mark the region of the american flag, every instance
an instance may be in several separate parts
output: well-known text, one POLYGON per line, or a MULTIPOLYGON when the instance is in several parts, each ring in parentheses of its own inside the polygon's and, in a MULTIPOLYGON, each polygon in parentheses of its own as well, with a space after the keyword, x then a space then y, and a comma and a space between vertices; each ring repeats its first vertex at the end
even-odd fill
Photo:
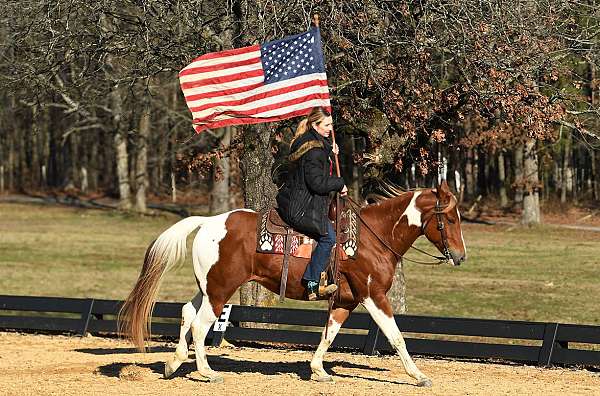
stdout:
POLYGON ((179 77, 182 90, 187 104, 192 114, 196 131, 233 125, 259 123, 280 120, 307 114, 316 106, 331 108, 319 30, 315 26, 310 31, 258 45, 206 54, 197 58, 180 72, 179 77))

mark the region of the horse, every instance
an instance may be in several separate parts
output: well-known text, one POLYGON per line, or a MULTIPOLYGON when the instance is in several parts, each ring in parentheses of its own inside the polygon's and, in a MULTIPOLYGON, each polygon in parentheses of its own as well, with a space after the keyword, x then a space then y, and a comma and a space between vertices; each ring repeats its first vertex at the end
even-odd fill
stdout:
MULTIPOLYGON (((246 209, 239 209, 209 217, 193 216, 183 219, 166 230, 148 247, 138 280, 122 306, 119 317, 120 329, 141 351, 145 351, 145 340, 149 337, 151 315, 163 275, 177 263, 186 258, 186 236, 199 228, 193 242, 192 259, 195 276, 200 292, 183 306, 179 340, 173 357, 165 363, 164 377, 169 378, 188 357, 189 330, 194 340, 197 369, 200 375, 210 382, 221 382, 224 378, 209 366, 205 350, 205 338, 211 326, 220 315, 226 303, 240 286, 249 281, 255 281, 274 293, 278 293, 282 269, 282 256, 256 253, 257 212, 246 209)), ((345 320, 358 305, 362 304, 385 335, 399 356, 405 370, 421 386, 432 386, 432 381, 417 368, 407 351, 404 339, 395 321, 391 305, 386 295, 391 286, 396 267, 404 254, 422 234, 444 254, 451 264, 458 265, 466 259, 466 249, 461 228, 457 201, 444 180, 437 188, 411 191, 362 207, 359 212, 360 219, 366 227, 362 227, 356 259, 339 262, 339 288, 319 345, 310 364, 313 381, 330 381, 334 379, 323 369, 323 357, 345 320)), ((285 297, 299 300, 306 299, 306 291, 300 280, 309 261, 304 258, 290 257, 288 281, 285 297)))

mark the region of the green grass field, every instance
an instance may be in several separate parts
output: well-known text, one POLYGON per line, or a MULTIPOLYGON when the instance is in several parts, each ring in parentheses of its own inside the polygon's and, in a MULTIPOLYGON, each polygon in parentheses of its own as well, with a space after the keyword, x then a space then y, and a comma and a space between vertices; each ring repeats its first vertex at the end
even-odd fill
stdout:
MULTIPOLYGON (((544 227, 530 229, 515 227, 465 224, 463 228, 468 250, 469 260, 460 267, 439 266, 433 267, 405 263, 409 314, 563 322, 567 323, 600 324, 600 306, 597 300, 600 294, 600 233, 544 227)), ((174 216, 145 217, 98 210, 81 210, 58 207, 11 204, 0 204, 0 294, 107 298, 124 299, 137 278, 147 245, 164 229, 179 219, 174 216)), ((190 259, 181 268, 167 275, 159 297, 160 301, 186 301, 194 295, 196 290, 190 259)), ((433 250, 426 240, 420 240, 418 246, 433 250)), ((297 302, 288 301, 285 305, 298 306, 297 302)), ((305 307, 316 307, 309 303, 299 303, 305 307)), ((424 258, 411 252, 413 258, 424 258)))

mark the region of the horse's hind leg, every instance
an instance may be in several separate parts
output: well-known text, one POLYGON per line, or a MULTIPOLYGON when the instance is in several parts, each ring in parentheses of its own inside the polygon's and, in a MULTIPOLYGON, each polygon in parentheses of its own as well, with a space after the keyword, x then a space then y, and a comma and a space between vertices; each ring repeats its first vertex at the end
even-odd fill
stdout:
POLYGON ((183 306, 182 311, 182 319, 180 331, 180 338, 173 357, 165 363, 164 377, 168 378, 179 368, 181 364, 187 360, 188 356, 188 346, 191 340, 191 335, 189 331, 193 322, 197 315, 197 313, 201 306, 203 294, 199 291, 194 298, 183 306))
POLYGON ((311 378, 316 381, 325 382, 332 381, 332 377, 323 369, 323 358, 327 350, 335 338, 339 330, 344 322, 348 317, 353 308, 351 309, 347 309, 334 306, 328 319, 328 328, 323 330, 321 341, 314 355, 310 365, 312 373, 311 378))
POLYGON ((216 372, 210 368, 207 360, 205 346, 205 338, 211 327, 217 318, 214 312, 221 312, 223 308, 223 304, 220 304, 215 311, 210 303, 208 296, 204 296, 202 302, 201 306, 192 324, 192 333, 194 341, 197 367, 199 374, 211 382, 222 382, 223 378, 216 372))

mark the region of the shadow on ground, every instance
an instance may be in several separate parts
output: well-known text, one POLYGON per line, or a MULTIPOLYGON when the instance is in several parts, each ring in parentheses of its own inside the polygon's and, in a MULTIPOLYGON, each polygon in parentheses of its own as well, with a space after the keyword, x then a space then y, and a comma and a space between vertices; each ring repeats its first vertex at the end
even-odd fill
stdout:
MULTIPOLYGON (((140 353, 137 349, 133 348, 79 348, 74 351, 78 352, 96 355, 124 354, 129 354, 140 353)), ((169 352, 174 350, 174 348, 164 347, 152 347, 147 350, 146 353, 150 353, 169 352)))
MULTIPOLYGON (((309 362, 305 361, 291 362, 260 362, 239 360, 230 358, 222 355, 223 356, 209 356, 208 359, 210 365, 215 371, 223 373, 259 373, 265 375, 276 375, 289 374, 296 375, 303 380, 309 380, 311 375, 309 362)), ((375 367, 343 361, 331 361, 329 362, 324 362, 324 368, 334 376, 395 384, 408 384, 407 382, 395 381, 356 375, 342 374, 336 373, 335 368, 341 368, 358 369, 374 372, 385 372, 389 370, 375 367)), ((118 362, 98 367, 97 373, 109 377, 119 377, 122 369, 127 366, 132 365, 129 363, 118 362)), ((184 377, 188 376, 196 371, 196 363, 188 361, 181 366, 172 377, 184 377)), ((136 363, 136 366, 149 369, 154 373, 162 376, 164 369, 164 362, 146 363, 148 364, 136 363)))

